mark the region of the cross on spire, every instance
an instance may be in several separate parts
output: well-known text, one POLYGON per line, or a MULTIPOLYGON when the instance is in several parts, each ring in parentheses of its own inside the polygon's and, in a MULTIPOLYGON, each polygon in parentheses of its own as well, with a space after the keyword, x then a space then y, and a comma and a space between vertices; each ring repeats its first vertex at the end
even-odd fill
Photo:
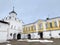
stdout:
POLYGON ((13 12, 14 10, 14 5, 13 7, 13 12))
POLYGON ((48 17, 49 19, 49 15, 48 13, 48 17))
POLYGON ((17 15, 17 14, 14 9, 15 8, 14 5, 14 0, 12 0, 12 5, 13 3, 12 11, 8 14, 12 14, 13 13, 17 15))

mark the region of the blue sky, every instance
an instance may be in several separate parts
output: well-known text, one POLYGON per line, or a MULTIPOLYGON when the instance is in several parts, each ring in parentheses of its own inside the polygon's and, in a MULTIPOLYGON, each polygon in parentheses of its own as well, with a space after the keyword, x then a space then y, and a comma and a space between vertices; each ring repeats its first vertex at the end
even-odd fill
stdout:
POLYGON ((8 13, 12 11, 13 3, 14 1, 15 11, 16 11, 18 15, 17 16, 21 21, 22 19, 24 23, 27 24, 35 21, 39 19, 44 19, 45 20, 48 16, 48 14, 50 18, 56 17, 60 16, 60 0, 13 0, 15 1, 9 0, 0 0, 0 19, 4 18, 4 17, 9 15, 10 14, 8 13))

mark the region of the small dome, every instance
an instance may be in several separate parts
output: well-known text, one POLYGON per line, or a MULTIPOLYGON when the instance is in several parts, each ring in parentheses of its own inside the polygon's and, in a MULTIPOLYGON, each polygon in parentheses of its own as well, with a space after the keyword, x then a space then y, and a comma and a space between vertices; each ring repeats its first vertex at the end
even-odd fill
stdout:
POLYGON ((13 13, 17 15, 18 14, 14 11, 14 7, 13 5, 13 10, 8 14, 12 14, 13 13))
POLYGON ((14 10, 9 13, 9 14, 14 13, 17 15, 17 14, 14 10))

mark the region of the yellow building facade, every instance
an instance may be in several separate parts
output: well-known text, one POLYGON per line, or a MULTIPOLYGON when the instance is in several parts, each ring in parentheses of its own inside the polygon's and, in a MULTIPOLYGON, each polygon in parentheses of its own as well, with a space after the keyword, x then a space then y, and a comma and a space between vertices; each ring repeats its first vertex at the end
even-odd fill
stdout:
MULTIPOLYGON (((44 35, 44 32, 47 32, 47 34, 49 30, 51 32, 52 31, 56 31, 60 30, 60 17, 56 17, 54 18, 48 18, 45 20, 37 20, 36 22, 24 25, 23 28, 23 34, 29 34, 34 33, 43 32, 43 35, 44 35)), ((44 37, 44 36, 43 36, 43 37, 44 37)))

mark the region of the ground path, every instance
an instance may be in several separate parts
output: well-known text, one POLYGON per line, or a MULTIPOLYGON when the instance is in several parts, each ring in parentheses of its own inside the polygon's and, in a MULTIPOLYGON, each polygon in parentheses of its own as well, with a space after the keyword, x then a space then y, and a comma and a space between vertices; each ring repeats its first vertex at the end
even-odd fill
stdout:
POLYGON ((8 43, 0 43, 0 45, 5 45, 9 44, 14 45, 60 45, 60 39, 51 39, 55 42, 50 43, 52 42, 43 42, 45 43, 39 42, 33 42, 21 41, 13 40, 8 43))

